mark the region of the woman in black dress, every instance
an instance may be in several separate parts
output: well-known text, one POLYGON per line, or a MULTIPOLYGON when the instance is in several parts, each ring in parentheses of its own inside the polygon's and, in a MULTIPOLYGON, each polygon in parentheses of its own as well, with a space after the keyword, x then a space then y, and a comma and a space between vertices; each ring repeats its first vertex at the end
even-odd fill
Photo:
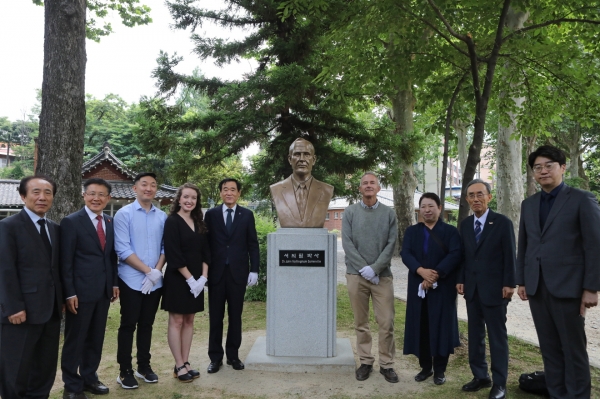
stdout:
POLYGON ((210 261, 210 253, 206 236, 206 228, 203 221, 199 189, 191 183, 185 183, 178 190, 171 208, 170 215, 165 222, 164 231, 164 247, 167 264, 164 279, 164 285, 161 309, 169 311, 168 330, 168 343, 175 360, 174 377, 183 382, 190 382, 195 378, 199 378, 199 372, 192 369, 188 360, 193 336, 193 324, 195 313, 204 311, 203 288, 207 281, 208 265, 210 261))

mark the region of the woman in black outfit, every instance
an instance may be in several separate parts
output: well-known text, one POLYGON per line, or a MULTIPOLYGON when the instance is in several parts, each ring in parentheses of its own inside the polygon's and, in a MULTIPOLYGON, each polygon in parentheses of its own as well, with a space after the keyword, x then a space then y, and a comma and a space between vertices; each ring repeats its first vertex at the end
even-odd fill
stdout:
POLYGON ((203 288, 207 281, 208 264, 210 263, 210 253, 206 235, 207 231, 203 221, 199 189, 191 183, 185 183, 178 190, 171 208, 170 215, 165 222, 164 231, 164 247, 167 265, 163 283, 164 287, 161 308, 169 312, 168 329, 168 343, 175 360, 174 377, 183 382, 190 382, 195 378, 199 378, 199 372, 192 369, 188 360, 193 336, 193 323, 196 312, 204 311, 203 288))

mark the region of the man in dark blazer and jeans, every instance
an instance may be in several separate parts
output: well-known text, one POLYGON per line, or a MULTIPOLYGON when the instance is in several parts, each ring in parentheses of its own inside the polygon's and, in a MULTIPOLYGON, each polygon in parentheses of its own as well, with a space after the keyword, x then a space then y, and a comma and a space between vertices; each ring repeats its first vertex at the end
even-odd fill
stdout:
POLYGON ((7 399, 24 398, 47 398, 54 382, 57 366, 63 298, 59 272, 59 259, 60 235, 59 226, 45 217, 51 207, 56 190, 56 185, 50 178, 42 176, 30 176, 22 179, 19 185, 19 193, 25 205, 20 213, 0 221, 0 317, 0 397, 7 399))
POLYGON ((208 273, 208 292, 210 323, 208 355, 210 359, 207 373, 215 373, 219 371, 224 353, 227 357, 227 363, 237 370, 244 370, 244 365, 239 358, 238 352, 242 338, 242 324, 241 317, 246 287, 255 285, 258 279, 259 265, 259 248, 254 216, 250 210, 236 204, 241 192, 241 185, 236 179, 226 178, 219 183, 220 194, 223 204, 207 211, 205 217, 212 260, 208 273), (224 309, 227 302, 229 322, 225 350, 222 345, 224 309))
POLYGON ((117 258, 114 248, 114 230, 112 217, 102 213, 110 199, 111 185, 104 180, 99 178, 91 178, 84 183, 84 208, 64 218, 61 223, 61 275, 67 308, 65 319, 65 338, 62 352, 61 365, 64 386, 63 399, 82 399, 87 397, 82 391, 89 391, 97 395, 106 394, 110 391, 98 378, 96 374, 101 358, 108 312, 110 303, 119 297, 117 266, 117 258))
POLYGON ((550 146, 542 146, 528 156, 528 163, 543 191, 531 196, 522 202, 518 244, 517 273, 518 295, 523 300, 528 300, 537 332, 545 369, 547 388, 552 398, 589 398, 591 393, 591 381, 585 329, 585 317, 586 309, 597 305, 600 285, 600 209, 596 198, 592 193, 566 186, 562 180, 566 167, 566 156, 560 149, 550 146))
POLYGON ((506 397, 506 386, 508 374, 508 360, 509 356, 506 323, 507 306, 514 292, 516 256, 514 227, 510 219, 489 209, 488 204, 492 197, 490 184, 478 178, 467 184, 467 201, 473 213, 462 222, 460 228, 464 257, 457 280, 457 292, 465 297, 468 317, 468 338, 469 362, 474 378, 462 387, 463 391, 471 392, 492 386, 489 399, 501 399, 506 397), (485 358, 485 340, 486 326, 489 340, 491 360, 492 379, 490 379, 485 358))

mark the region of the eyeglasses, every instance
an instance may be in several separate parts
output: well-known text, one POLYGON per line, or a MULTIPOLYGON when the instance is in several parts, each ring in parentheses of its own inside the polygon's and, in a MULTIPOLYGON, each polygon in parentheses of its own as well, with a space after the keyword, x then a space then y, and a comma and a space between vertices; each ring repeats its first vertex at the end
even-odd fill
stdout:
POLYGON ((467 195, 469 199, 473 199, 477 198, 478 199, 482 199, 487 195, 481 192, 477 192, 479 193, 470 193, 467 195))
POLYGON ((553 169, 554 165, 557 162, 553 161, 551 162, 547 162, 547 163, 543 165, 539 164, 533 166, 532 170, 536 173, 541 173, 544 169, 547 171, 549 171, 553 169))
POLYGON ((91 193, 85 192, 84 194, 89 197, 92 198, 97 197, 95 198, 103 199, 109 196, 108 195, 108 194, 101 193, 89 192, 91 193))

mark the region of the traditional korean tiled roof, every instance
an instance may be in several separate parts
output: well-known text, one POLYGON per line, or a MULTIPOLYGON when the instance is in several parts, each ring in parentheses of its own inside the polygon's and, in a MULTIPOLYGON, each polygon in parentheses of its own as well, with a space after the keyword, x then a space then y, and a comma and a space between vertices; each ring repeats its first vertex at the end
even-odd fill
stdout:
POLYGON ((92 170, 97 166, 105 161, 109 162, 111 164, 121 172, 133 180, 136 174, 136 173, 127 168, 125 164, 118 158, 113 154, 108 143, 104 143, 103 148, 99 153, 89 160, 82 165, 82 174, 92 170))
MULTIPOLYGON (((135 199, 136 195, 132 188, 133 186, 132 182, 110 182, 112 188, 111 197, 114 199, 135 199)), ((164 185, 160 185, 155 198, 157 199, 174 198, 177 188, 172 186, 164 185)))
MULTIPOLYGON (((82 165, 82 175, 86 174, 104 162, 108 162, 129 178, 132 180, 128 181, 109 181, 112 187, 111 197, 115 199, 134 200, 136 196, 133 190, 133 180, 137 173, 124 166, 126 165, 112 153, 109 144, 105 143, 102 150, 98 154, 82 165)), ((0 208, 21 207, 23 203, 18 192, 19 180, 0 179, 0 208)), ((158 200, 174 198, 177 188, 167 185, 160 185, 155 198, 158 200)))
POLYGON ((5 208, 9 207, 22 206, 23 203, 18 192, 19 180, 0 179, 0 207, 5 208))

